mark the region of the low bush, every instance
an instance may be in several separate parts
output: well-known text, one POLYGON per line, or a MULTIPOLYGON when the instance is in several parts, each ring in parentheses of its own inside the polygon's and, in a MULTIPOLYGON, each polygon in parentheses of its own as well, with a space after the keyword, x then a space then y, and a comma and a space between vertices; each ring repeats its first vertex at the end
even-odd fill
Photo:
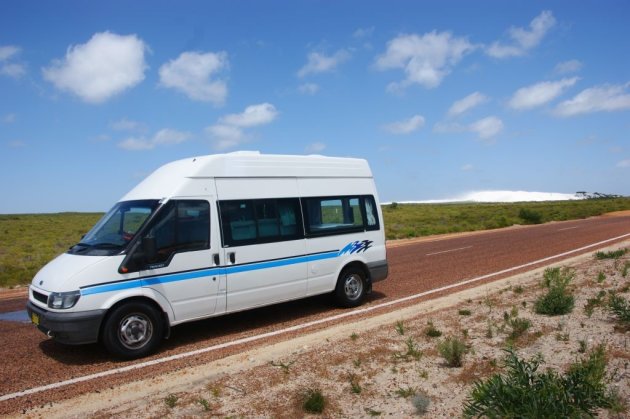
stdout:
POLYGON ((484 381, 477 381, 464 406, 463 417, 510 417, 528 418, 559 417, 565 418, 594 417, 597 408, 610 408, 612 404, 612 394, 606 390, 605 378, 606 358, 603 346, 599 346, 585 359, 572 364, 564 377, 551 369, 541 373, 537 370, 543 362, 541 357, 537 356, 527 361, 519 359, 513 350, 508 349, 505 363, 507 370, 504 374, 496 374, 484 381))
POLYGON ((437 348, 440 355, 445 359, 447 366, 452 367, 462 367, 464 355, 468 352, 468 349, 464 342, 459 339, 455 337, 449 337, 439 343, 437 348))
POLYGON ((547 289, 547 293, 539 297, 535 302, 534 309, 537 314, 552 315, 561 315, 566 314, 572 311, 574 306, 575 298, 568 289, 568 285, 575 275, 574 271, 568 268, 549 268, 545 270, 542 286, 547 289))
POLYGON ((614 293, 609 296, 608 303, 608 309, 610 313, 614 315, 619 322, 624 326, 630 327, 630 303, 624 298, 614 293))
POLYGON ((595 258, 599 260, 610 259, 618 259, 623 256, 628 252, 628 251, 628 248, 620 249, 614 251, 610 251, 606 252, 600 251, 595 254, 595 258))
POLYGON ((426 336, 431 337, 439 337, 443 334, 440 330, 435 327, 432 321, 429 321, 427 327, 424 332, 426 336))
POLYGON ((518 215, 525 223, 526 224, 538 224, 542 223, 542 214, 539 213, 533 210, 525 208, 521 208, 518 215))
POLYGON ((303 408, 306 412, 318 414, 323 412, 326 404, 325 398, 321 390, 317 389, 307 389, 303 395, 303 408))

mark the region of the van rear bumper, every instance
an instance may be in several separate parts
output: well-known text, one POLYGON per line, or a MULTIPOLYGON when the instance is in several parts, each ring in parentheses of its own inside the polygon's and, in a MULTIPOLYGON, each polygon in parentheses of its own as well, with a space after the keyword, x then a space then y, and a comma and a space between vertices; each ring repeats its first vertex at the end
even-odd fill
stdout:
POLYGON ((48 311, 37 306, 28 301, 26 309, 32 322, 35 315, 38 320, 37 326, 39 330, 51 337, 56 341, 65 344, 73 345, 93 343, 98 341, 100 326, 106 313, 105 309, 79 312, 60 313, 48 311))
POLYGON ((367 268, 368 268, 371 281, 373 283, 381 281, 387 278, 388 274, 388 264, 387 259, 383 261, 373 262, 367 264, 367 268))

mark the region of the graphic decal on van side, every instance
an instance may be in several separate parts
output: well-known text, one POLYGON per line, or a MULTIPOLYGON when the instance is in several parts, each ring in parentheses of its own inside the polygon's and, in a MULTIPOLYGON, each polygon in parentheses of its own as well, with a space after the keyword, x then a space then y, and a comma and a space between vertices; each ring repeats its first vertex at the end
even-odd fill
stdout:
POLYGON ((355 241, 350 243, 343 248, 339 251, 338 256, 348 253, 349 254, 359 253, 367 251, 372 245, 373 241, 369 240, 364 240, 362 241, 355 241))

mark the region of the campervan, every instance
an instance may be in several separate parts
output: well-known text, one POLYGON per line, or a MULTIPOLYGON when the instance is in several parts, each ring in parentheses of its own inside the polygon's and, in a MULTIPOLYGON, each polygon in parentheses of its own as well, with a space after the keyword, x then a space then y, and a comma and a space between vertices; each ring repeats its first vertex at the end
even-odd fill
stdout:
POLYGON ((314 156, 267 155, 254 152, 237 152, 184 159, 160 167, 118 201, 81 240, 41 269, 30 284, 27 310, 33 324, 56 341, 67 344, 102 342, 112 354, 125 358, 138 358, 153 352, 172 327, 182 323, 326 293, 330 293, 341 307, 355 307, 362 303, 375 282, 386 279, 388 272, 382 214, 372 174, 367 162, 361 159, 314 156))

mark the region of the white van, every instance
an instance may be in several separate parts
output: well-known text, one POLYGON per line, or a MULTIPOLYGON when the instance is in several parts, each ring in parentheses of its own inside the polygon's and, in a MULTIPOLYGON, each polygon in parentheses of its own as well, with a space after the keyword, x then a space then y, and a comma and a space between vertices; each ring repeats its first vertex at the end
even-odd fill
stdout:
POLYGON ((204 156, 172 162, 158 169, 121 199, 77 244, 42 268, 32 281, 27 308, 31 320, 40 330, 61 343, 80 344, 101 341, 112 354, 127 358, 141 357, 153 351, 174 325, 195 320, 325 293, 332 293, 340 305, 350 308, 361 304, 375 281, 386 279, 388 272, 382 215, 371 171, 366 160, 317 156, 262 155, 256 152, 238 152, 229 154, 204 156))

